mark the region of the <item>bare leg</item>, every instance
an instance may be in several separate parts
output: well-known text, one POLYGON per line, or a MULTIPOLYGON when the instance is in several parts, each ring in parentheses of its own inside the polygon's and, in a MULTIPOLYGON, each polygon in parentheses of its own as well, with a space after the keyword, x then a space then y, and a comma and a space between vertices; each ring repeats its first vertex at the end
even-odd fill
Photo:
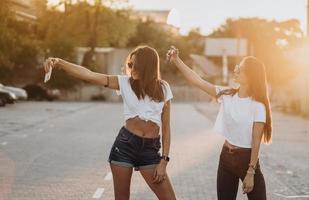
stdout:
POLYGON ((129 200, 130 196, 130 186, 132 174, 132 168, 130 167, 123 167, 112 164, 110 165, 113 177, 114 189, 115 200, 129 200))
POLYGON ((145 170, 140 170, 141 175, 142 175, 146 182, 154 193, 155 193, 159 200, 176 200, 176 197, 170 181, 168 177, 160 183, 156 184, 157 183, 152 183, 153 181, 153 174, 155 169, 143 169, 145 170))

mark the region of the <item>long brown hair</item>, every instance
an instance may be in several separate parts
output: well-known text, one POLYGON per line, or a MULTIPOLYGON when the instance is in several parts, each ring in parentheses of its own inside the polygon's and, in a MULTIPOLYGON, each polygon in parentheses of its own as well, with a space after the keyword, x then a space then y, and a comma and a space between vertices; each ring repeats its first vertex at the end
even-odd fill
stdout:
POLYGON ((160 102, 164 100, 164 96, 160 72, 159 55, 155 49, 148 46, 139 46, 130 53, 127 59, 127 67, 130 68, 130 71, 134 70, 138 74, 139 78, 134 80, 132 76, 130 78, 130 83, 133 90, 138 98, 139 99, 144 99, 146 95, 152 100, 160 102), (131 62, 131 59, 134 55, 134 62, 131 62))
MULTIPOLYGON (((249 89, 248 90, 249 94, 254 100, 264 104, 264 105, 266 109, 266 121, 263 132, 263 139, 264 143, 271 143, 272 137, 272 120, 270 104, 267 86, 267 82, 265 69, 265 65, 260 61, 256 58, 252 56, 249 56, 244 58, 244 72, 247 76, 248 84, 249 89)), ((217 95, 217 98, 221 96, 222 95, 233 95, 237 93, 239 89, 226 89, 228 90, 224 90, 217 95)))

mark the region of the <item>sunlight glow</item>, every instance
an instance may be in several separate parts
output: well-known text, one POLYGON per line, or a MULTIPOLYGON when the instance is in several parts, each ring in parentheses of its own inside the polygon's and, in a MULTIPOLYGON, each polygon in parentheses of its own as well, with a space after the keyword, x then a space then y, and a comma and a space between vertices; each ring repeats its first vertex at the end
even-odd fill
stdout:
POLYGON ((181 21, 179 12, 175 9, 172 9, 169 13, 167 20, 167 24, 171 25, 175 27, 180 28, 181 26, 181 21))
MULTIPOLYGON (((306 14, 307 0, 300 0, 296 1, 290 0, 280 0, 280 9, 276 9, 279 5, 277 1, 261 0, 258 1, 254 0, 236 0, 232 1, 220 0, 215 1, 211 0, 193 0, 190 2, 174 0, 122 0, 128 3, 133 8, 137 10, 145 10, 149 9, 154 10, 168 10, 172 8, 169 19, 166 22, 181 29, 181 32, 189 32, 194 27, 200 27, 202 33, 205 34, 211 33, 214 29, 219 27, 229 17, 235 18, 244 17, 256 17, 279 21, 291 19, 296 19, 300 21, 301 27, 304 32, 306 31, 306 26, 307 16, 306 14), (263 13, 259 11, 263 9, 263 13), (181 12, 181 21, 180 18, 180 14, 181 12)), ((54 6, 60 2, 65 0, 48 0, 48 6, 54 6)), ((73 3, 81 0, 71 0, 73 3)), ((96 0, 86 0, 92 2, 96 0)), ((106 2, 114 2, 112 1, 103 1, 106 2)))
POLYGON ((61 0, 48 0, 48 5, 57 5, 60 1, 61 0))

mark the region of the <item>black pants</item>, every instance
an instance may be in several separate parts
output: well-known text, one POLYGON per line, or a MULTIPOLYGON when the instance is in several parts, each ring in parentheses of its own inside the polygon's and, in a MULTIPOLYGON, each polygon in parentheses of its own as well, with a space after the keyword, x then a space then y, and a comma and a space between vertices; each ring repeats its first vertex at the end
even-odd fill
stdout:
MULTIPOLYGON (((246 175, 250 161, 251 153, 251 149, 247 149, 243 148, 234 150, 230 150, 228 147, 223 146, 220 157, 217 176, 217 192, 218 200, 236 200, 239 183, 239 178, 243 181, 246 175)), ((254 187, 252 191, 247 194, 248 200, 266 200, 266 190, 264 178, 260 168, 259 162, 258 161, 256 171, 254 177, 254 187)))

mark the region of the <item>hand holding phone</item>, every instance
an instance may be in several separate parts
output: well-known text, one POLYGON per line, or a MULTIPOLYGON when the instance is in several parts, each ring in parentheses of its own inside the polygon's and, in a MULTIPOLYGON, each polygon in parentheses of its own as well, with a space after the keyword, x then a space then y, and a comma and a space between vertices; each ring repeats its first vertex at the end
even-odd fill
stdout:
POLYGON ((44 63, 44 68, 45 72, 44 83, 45 83, 50 80, 53 67, 59 62, 59 59, 57 58, 48 58, 44 63))
POLYGON ((50 80, 52 71, 52 67, 50 67, 50 69, 46 74, 45 72, 44 83, 45 83, 50 80))

